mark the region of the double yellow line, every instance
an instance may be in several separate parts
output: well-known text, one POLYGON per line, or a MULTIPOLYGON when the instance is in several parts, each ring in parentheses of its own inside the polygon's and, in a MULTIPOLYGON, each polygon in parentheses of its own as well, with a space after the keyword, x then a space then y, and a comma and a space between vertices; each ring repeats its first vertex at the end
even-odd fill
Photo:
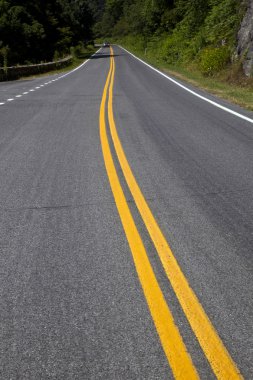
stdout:
POLYGON ((219 379, 229 380, 242 378, 237 367, 230 356, 184 275, 176 260, 146 201, 138 185, 127 160, 117 132, 113 112, 113 93, 115 70, 115 63, 111 47, 110 67, 103 93, 100 109, 100 136, 105 165, 113 195, 131 251, 140 282, 163 348, 175 378, 180 379, 199 379, 198 374, 185 345, 155 276, 143 243, 128 205, 116 170, 107 136, 106 119, 106 104, 108 98, 108 114, 109 128, 117 157, 126 181, 141 216, 156 249, 166 274, 171 284, 181 306, 215 375, 219 379))

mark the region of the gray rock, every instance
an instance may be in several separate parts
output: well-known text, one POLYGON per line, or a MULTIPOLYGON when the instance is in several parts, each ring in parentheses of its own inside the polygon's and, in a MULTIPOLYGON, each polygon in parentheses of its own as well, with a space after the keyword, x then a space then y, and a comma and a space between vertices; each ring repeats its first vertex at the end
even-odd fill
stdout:
POLYGON ((243 68, 245 75, 249 77, 253 75, 253 0, 248 0, 248 5, 246 13, 241 24, 240 29, 238 33, 238 37, 237 54, 240 57, 244 57, 243 64, 243 68))

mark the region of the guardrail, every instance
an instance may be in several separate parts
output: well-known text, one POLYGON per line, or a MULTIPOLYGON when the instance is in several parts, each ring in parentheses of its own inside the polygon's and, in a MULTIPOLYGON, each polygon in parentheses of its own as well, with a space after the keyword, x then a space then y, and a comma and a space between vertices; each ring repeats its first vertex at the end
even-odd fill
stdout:
POLYGON ((53 62, 29 65, 18 66, 6 67, 7 68, 0 67, 0 81, 2 81, 13 80, 18 79, 24 76, 34 75, 47 72, 53 70, 62 68, 68 66, 72 61, 73 58, 74 57, 70 56, 63 59, 53 62))

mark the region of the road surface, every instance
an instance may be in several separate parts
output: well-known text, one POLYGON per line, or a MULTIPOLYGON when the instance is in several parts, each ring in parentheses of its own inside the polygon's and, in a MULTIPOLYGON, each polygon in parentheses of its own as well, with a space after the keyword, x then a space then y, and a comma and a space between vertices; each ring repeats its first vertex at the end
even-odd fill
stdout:
POLYGON ((0 353, 0 379, 7 379, 195 379, 253 379, 253 308, 252 304, 253 200, 253 114, 186 85, 192 94, 144 64, 119 47, 102 49, 86 63, 73 72, 0 84, 0 271, 0 353))

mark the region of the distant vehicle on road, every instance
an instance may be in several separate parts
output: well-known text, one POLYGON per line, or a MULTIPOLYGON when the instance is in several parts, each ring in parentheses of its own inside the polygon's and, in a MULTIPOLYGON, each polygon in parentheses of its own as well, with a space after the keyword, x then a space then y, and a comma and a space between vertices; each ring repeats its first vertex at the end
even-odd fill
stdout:
POLYGON ((108 42, 104 42, 103 45, 103 47, 110 47, 110 43, 108 42))

